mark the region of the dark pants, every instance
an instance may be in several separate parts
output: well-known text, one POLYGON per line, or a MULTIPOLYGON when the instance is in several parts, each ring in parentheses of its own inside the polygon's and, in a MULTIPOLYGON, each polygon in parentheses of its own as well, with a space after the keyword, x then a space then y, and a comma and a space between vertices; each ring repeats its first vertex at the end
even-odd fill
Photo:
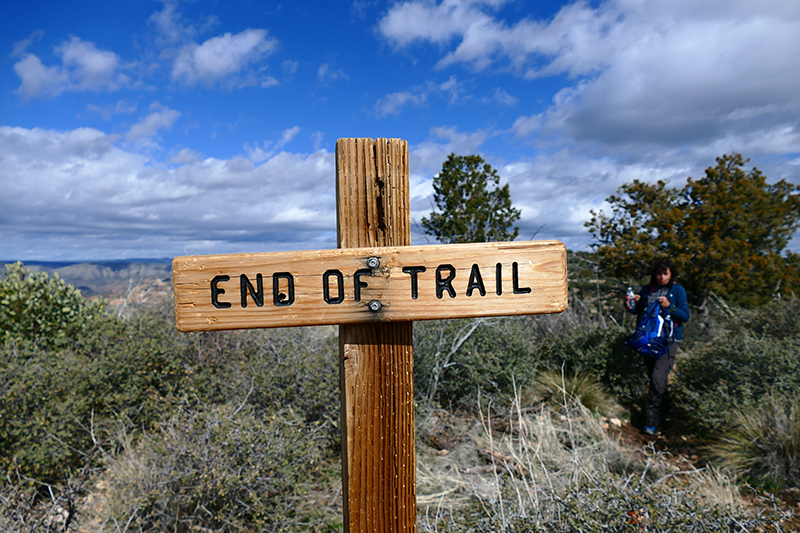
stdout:
POLYGON ((645 426, 657 427, 662 417, 666 416, 672 408, 672 403, 669 396, 668 385, 668 379, 669 373, 674 365, 678 347, 678 342, 672 342, 669 346, 668 352, 659 358, 654 358, 644 357, 649 379, 649 387, 648 398, 645 415, 645 426))

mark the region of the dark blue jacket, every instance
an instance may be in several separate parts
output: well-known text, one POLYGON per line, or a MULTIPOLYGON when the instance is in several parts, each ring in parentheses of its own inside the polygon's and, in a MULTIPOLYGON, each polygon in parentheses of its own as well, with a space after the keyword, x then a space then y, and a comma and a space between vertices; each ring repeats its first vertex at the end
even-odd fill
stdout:
MULTIPOLYGON (((676 283, 672 283, 667 296, 670 303, 669 308, 661 308, 661 312, 662 316, 670 315, 675 325, 674 334, 674 339, 679 342, 682 338, 683 324, 689 321, 690 315, 687 299, 687 294, 684 288, 676 283)), ((646 284, 639 292, 640 297, 636 304, 636 307, 631 312, 637 314, 637 324, 641 320, 646 307, 647 297, 659 287, 646 284)))

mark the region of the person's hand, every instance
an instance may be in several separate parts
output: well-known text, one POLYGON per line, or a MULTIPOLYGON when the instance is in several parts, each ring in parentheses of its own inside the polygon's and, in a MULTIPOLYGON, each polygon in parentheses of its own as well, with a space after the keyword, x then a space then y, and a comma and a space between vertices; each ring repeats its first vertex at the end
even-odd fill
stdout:
POLYGON ((659 297, 658 301, 662 307, 667 308, 670 306, 670 303, 667 297, 661 296, 663 297, 659 297))

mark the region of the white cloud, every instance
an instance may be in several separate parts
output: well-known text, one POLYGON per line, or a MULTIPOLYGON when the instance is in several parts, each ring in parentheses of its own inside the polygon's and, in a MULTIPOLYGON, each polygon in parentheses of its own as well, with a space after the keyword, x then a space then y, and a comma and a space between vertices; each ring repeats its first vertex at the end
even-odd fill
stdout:
POLYGON ((398 48, 426 42, 439 46, 441 68, 463 65, 471 69, 509 71, 526 80, 561 74, 575 80, 558 93, 545 113, 521 116, 512 129, 517 136, 534 135, 563 143, 598 143, 626 154, 665 147, 714 145, 727 138, 745 144, 752 133, 771 141, 761 143, 760 149, 776 152, 800 150, 796 140, 800 125, 800 74, 795 58, 800 56, 800 3, 777 0, 762 2, 715 0, 699 3, 686 0, 610 0, 597 4, 580 1, 565 6, 550 20, 525 19, 508 22, 501 17, 498 2, 446 0, 414 0, 393 4, 378 25, 383 36, 398 48))
POLYGON ((66 90, 69 85, 69 78, 68 73, 56 67, 45 67, 39 58, 32 54, 26 54, 21 60, 14 64, 14 71, 20 78, 22 83, 16 92, 27 99, 43 96, 55 96, 66 90))
POLYGON ((71 76, 75 81, 79 88, 89 90, 98 90, 102 89, 113 90, 119 86, 119 80, 114 78, 120 63, 119 57, 113 52, 100 50, 92 43, 83 41, 75 36, 69 41, 63 43, 56 48, 56 53, 61 56, 64 67, 70 71, 71 76))
POLYGON ((398 114, 403 106, 409 103, 419 105, 425 102, 428 92, 426 91, 419 92, 405 91, 401 91, 386 95, 375 104, 375 110, 376 114, 379 118, 389 115, 398 114))
POLYGON ((132 113, 136 111, 138 106, 137 102, 132 102, 125 100, 120 100, 113 106, 108 105, 104 106, 100 106, 92 104, 87 104, 86 109, 101 116, 103 120, 108 121, 115 115, 132 113))
POLYGON ((298 125, 284 130, 281 134, 281 139, 274 142, 270 141, 249 143, 244 144, 244 149, 248 159, 253 162, 258 163, 267 160, 273 156, 296 136, 302 130, 298 125))
POLYGON ((29 47, 43 38, 45 32, 41 30, 36 30, 31 33, 27 38, 13 43, 13 50, 9 57, 19 57, 26 53, 29 47))
POLYGON ((162 106, 158 103, 155 103, 150 106, 152 112, 144 118, 132 126, 126 135, 126 141, 131 142, 140 141, 155 136, 160 129, 170 129, 175 121, 180 117, 181 113, 177 111, 162 106))
POLYGON ((298 126, 294 126, 283 131, 281 140, 276 144, 275 148, 277 149, 281 148, 287 144, 300 132, 301 128, 298 126))
POLYGON ((416 172, 422 172, 432 175, 438 173, 441 169, 442 164, 450 153, 462 155, 479 153, 483 144, 494 135, 490 132, 478 131, 468 133, 462 132, 454 127, 438 127, 430 129, 429 139, 410 147, 410 166, 416 172))
POLYGON ((511 95, 502 89, 498 87, 494 91, 492 99, 496 102, 506 106, 515 106, 519 101, 519 99, 511 95))
POLYGON ((308 154, 278 153, 257 166, 241 157, 203 159, 190 150, 181 150, 167 165, 115 145, 113 138, 101 131, 87 128, 65 131, 0 127, 0 184, 5 192, 0 198, 0 211, 4 213, 0 228, 3 235, 3 251, 9 258, 24 257, 32 241, 40 246, 70 239, 70 246, 58 245, 47 259, 58 260, 56 248, 63 254, 87 254, 78 258, 142 257, 169 257, 184 253, 206 253, 335 246, 335 174, 333 154, 323 150, 308 154))
POLYGON ((120 71, 124 66, 119 57, 115 53, 98 49, 93 43, 84 41, 77 37, 72 37, 69 41, 65 41, 56 47, 54 51, 61 59, 61 65, 48 67, 35 54, 25 54, 13 67, 22 82, 17 92, 27 99, 48 96, 55 96, 66 91, 114 91, 131 83, 130 77, 120 71))
POLYGON ((464 91, 462 83, 457 80, 455 76, 451 76, 447 81, 437 84, 429 82, 423 85, 414 87, 405 91, 400 91, 388 94, 376 102, 374 109, 377 117, 380 118, 389 115, 398 115, 402 108, 409 104, 416 106, 420 106, 426 103, 431 95, 437 94, 442 95, 447 95, 449 103, 454 103, 458 101, 464 91))
POLYGON ((177 7, 177 2, 171 1, 165 1, 163 9, 155 13, 149 18, 149 22, 155 26, 158 32, 158 36, 156 42, 160 46, 180 43, 193 38, 197 32, 193 26, 184 24, 181 19, 181 15, 177 7))
MULTIPOLYGON (((209 39, 201 44, 191 43, 181 48, 175 61, 172 72, 173 79, 189 84, 204 83, 209 85, 229 76, 240 73, 252 64, 260 61, 267 55, 276 49, 278 43, 276 39, 268 38, 266 30, 260 29, 249 29, 236 34, 226 33, 220 36, 209 39)), ((239 83, 245 83, 244 79, 239 83)))
POLYGON ((317 75, 319 80, 324 83, 325 83, 342 79, 346 80, 348 77, 343 70, 335 68, 331 63, 324 63, 319 67, 317 75))

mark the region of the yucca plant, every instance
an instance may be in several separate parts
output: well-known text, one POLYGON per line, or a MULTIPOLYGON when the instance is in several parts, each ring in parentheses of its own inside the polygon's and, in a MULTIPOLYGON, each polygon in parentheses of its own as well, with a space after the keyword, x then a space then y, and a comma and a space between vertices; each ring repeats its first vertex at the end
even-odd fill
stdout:
POLYGON ((760 407, 744 411, 738 413, 736 424, 709 448, 713 456, 723 465, 735 473, 737 477, 759 488, 777 491, 787 488, 800 488, 800 397, 789 398, 770 395, 760 407))
POLYGON ((563 410, 564 403, 576 401, 586 408, 590 412, 596 412, 609 416, 616 413, 619 408, 614 399, 597 377, 588 373, 584 373, 576 375, 565 375, 557 371, 546 371, 539 374, 533 383, 523 389, 520 394, 523 405, 527 407, 544 402, 559 410, 563 410))

